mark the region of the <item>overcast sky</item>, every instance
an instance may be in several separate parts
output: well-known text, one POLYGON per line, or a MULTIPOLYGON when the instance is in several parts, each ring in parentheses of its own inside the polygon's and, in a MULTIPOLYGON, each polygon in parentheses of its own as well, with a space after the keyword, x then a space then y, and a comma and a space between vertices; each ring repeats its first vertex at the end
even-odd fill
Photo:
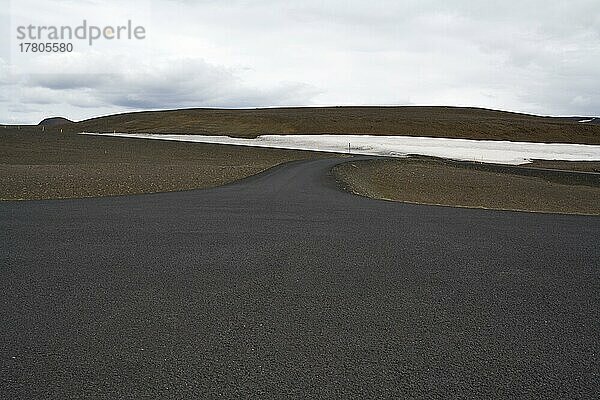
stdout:
POLYGON ((77 0, 66 1, 0 0, 0 123, 36 123, 44 117, 58 115, 77 120, 110 113, 139 110, 190 107, 240 107, 342 105, 442 105, 475 106, 548 115, 600 115, 600 0, 542 1, 444 1, 425 0, 355 1, 211 0, 113 1, 77 0), (20 54, 17 27, 23 25, 80 26, 83 20, 100 27, 126 24, 128 20, 145 28, 145 40, 100 40, 90 47, 85 40, 72 40, 74 52, 63 54, 20 54))

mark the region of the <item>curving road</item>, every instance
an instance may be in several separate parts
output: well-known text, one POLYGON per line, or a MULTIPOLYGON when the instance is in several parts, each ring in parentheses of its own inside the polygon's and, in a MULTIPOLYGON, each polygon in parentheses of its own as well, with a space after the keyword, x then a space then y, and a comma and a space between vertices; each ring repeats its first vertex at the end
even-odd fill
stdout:
POLYGON ((363 398, 430 397, 449 398, 597 398, 599 394, 600 316, 600 218, 505 212, 401 204, 362 198, 339 190, 329 171, 340 159, 289 163, 248 179, 218 189, 122 197, 55 201, 0 202, 0 398, 269 398, 278 397, 363 398))

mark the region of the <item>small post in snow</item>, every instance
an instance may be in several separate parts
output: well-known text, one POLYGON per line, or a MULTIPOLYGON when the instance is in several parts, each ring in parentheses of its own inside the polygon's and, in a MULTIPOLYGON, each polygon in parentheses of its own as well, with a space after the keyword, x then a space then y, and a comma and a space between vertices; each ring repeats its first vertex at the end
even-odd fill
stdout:
POLYGON ((348 144, 348 154, 352 153, 351 152, 350 141, 348 144))

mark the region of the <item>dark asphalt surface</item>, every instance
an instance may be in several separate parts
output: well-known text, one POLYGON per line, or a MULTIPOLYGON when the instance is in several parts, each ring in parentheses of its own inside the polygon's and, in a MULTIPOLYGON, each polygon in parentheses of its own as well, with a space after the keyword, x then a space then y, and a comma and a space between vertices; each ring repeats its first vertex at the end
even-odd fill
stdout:
POLYGON ((339 159, 290 163, 229 186, 208 190, 96 199, 0 203, 0 399, 138 398, 403 398, 598 398, 600 341, 600 218, 476 210, 402 204, 361 198, 339 190, 328 171, 339 159))

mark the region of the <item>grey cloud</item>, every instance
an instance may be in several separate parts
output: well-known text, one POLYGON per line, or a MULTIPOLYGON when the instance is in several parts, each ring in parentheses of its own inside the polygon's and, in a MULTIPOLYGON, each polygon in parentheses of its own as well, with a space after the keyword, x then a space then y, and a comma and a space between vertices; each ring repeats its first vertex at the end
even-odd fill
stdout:
POLYGON ((112 75, 110 74, 68 73, 33 73, 26 76, 26 85, 28 86, 37 87, 35 86, 56 90, 66 90, 92 88, 100 85, 112 79, 112 75))
MULTIPOLYGON (((159 64, 141 63, 127 72, 107 74, 34 74, 23 76, 20 102, 30 104, 56 104, 65 103, 79 107, 115 106, 131 109, 155 109, 200 106, 231 107, 241 107, 306 104, 317 93, 313 87, 298 83, 284 83, 265 88, 249 86, 236 76, 233 70, 209 64, 199 59, 174 59, 159 64)), ((134 60, 126 60, 132 64, 134 60)))
MULTIPOLYGON (((70 74, 59 71, 17 77, 8 72, 8 64, 0 62, 0 85, 11 88, 11 104, 63 105, 87 115, 95 110, 110 110, 207 106, 234 107, 335 104, 393 104, 401 98, 416 104, 472 105, 544 114, 600 114, 600 77, 596 70, 600 62, 600 3, 596 0, 574 0, 567 2, 528 0, 513 2, 458 0, 450 2, 439 0, 382 0, 371 2, 355 0, 252 1, 240 0, 222 1, 156 0, 147 2, 158 20, 148 26, 150 53, 138 54, 134 51, 124 60, 105 53, 95 58, 87 55, 68 64, 70 74), (89 74, 90 69, 99 65, 99 74, 89 74)), ((119 7, 118 1, 106 0, 113 7, 119 7)), ((0 100, 9 101, 4 92, 0 100)))

